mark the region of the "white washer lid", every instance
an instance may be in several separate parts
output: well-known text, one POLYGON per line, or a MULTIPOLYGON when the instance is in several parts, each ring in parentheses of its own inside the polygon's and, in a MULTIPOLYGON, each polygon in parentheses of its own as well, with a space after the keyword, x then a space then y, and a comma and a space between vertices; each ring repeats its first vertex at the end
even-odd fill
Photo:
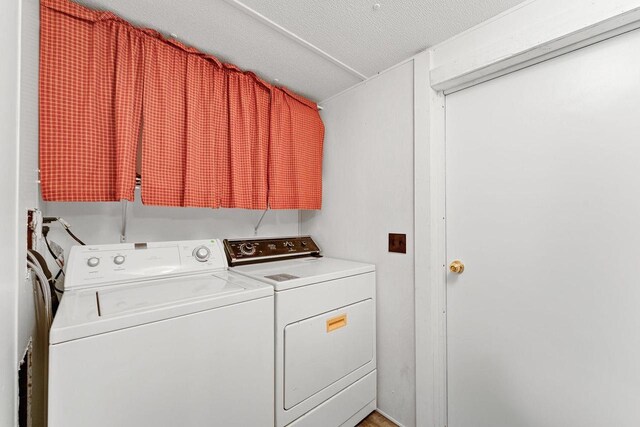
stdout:
POLYGON ((88 289, 72 290, 65 292, 50 331, 50 343, 54 344, 171 318, 260 298, 272 296, 274 291, 270 286, 230 272, 221 272, 186 276, 116 285, 110 285, 88 289))
POLYGON ((100 288, 96 291, 97 307, 101 316, 110 316, 140 310, 146 310, 171 304, 180 303, 198 298, 219 296, 225 294, 240 292, 246 289, 236 283, 232 283, 214 276, 198 276, 188 280, 183 280, 178 282, 174 280, 163 280, 137 284, 132 286, 100 288))
POLYGON ((356 262, 333 258, 325 258, 308 257, 239 266, 229 269, 236 272, 272 285, 276 291, 284 290, 312 284, 375 271, 375 265, 356 262))

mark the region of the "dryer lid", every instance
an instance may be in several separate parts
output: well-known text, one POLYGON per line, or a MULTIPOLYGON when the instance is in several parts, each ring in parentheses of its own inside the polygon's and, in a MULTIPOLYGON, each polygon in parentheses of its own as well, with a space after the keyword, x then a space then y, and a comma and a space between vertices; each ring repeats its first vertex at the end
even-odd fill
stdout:
POLYGON ((322 257, 323 258, 304 258, 270 262, 233 267, 232 270, 258 280, 268 283, 273 286, 276 291, 280 291, 316 283, 323 282, 375 271, 375 265, 367 264, 339 259, 322 257))

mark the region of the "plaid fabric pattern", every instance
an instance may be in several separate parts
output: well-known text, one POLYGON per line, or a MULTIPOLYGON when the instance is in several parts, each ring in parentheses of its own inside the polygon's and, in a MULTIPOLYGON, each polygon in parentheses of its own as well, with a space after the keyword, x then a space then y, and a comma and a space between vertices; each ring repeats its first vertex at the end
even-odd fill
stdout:
POLYGON ((322 202, 322 162, 324 131, 324 126, 318 113, 317 105, 283 88, 274 88, 272 92, 271 111, 271 127, 269 177, 269 204, 272 209, 320 209, 322 202))
POLYGON ((177 41, 172 45, 155 38, 147 38, 144 43, 145 49, 144 98, 142 145, 142 200, 144 204, 170 206, 184 206, 218 208, 220 204, 216 171, 218 165, 225 165, 226 149, 228 142, 228 121, 225 72, 217 66, 212 66, 208 59, 192 53, 183 48, 176 49, 177 41))
POLYGON ((229 208, 234 207, 250 209, 266 209, 268 189, 267 174, 268 158, 270 90, 257 81, 255 75, 227 69, 227 79, 229 114, 229 144, 227 148, 227 167, 221 171, 220 184, 222 201, 220 206, 229 208))
POLYGON ((123 199, 133 200, 135 180, 135 156, 141 116, 141 40, 134 30, 111 14, 91 11, 69 2, 43 1, 41 7, 40 102, 40 143, 39 147, 42 196, 44 200, 73 201, 111 201, 123 199))
POLYGON ((252 73, 241 70, 173 40, 167 40, 154 30, 136 28, 109 12, 94 11, 65 0, 41 0, 40 145, 41 186, 43 199, 62 201, 102 201, 133 200, 137 153, 141 150, 142 202, 151 205, 266 209, 320 209, 322 194, 321 172, 324 129, 315 104, 285 89, 271 86, 252 73))

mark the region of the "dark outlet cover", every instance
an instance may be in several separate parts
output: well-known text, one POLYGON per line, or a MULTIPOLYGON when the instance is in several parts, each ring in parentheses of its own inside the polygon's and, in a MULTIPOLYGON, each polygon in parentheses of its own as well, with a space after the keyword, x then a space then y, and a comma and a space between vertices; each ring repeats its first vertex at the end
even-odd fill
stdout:
POLYGON ((389 252, 406 253, 406 234, 389 233, 389 252))

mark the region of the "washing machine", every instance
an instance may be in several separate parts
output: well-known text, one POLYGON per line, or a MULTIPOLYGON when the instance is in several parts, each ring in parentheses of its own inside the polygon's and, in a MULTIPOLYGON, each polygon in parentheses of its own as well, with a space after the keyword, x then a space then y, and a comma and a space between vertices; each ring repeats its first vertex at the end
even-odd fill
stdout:
POLYGON ((50 427, 129 427, 272 426, 274 421, 274 325, 274 288, 263 283, 229 271, 221 240, 214 240, 86 246, 75 246, 71 250, 66 272, 65 291, 50 332, 49 392, 48 409, 50 427))
POLYGON ((314 426, 323 427, 354 426, 376 408, 376 338, 375 265, 320 256, 322 252, 310 236, 288 238, 224 240, 225 248, 232 271, 270 285, 275 290, 275 414, 276 426, 314 426))

